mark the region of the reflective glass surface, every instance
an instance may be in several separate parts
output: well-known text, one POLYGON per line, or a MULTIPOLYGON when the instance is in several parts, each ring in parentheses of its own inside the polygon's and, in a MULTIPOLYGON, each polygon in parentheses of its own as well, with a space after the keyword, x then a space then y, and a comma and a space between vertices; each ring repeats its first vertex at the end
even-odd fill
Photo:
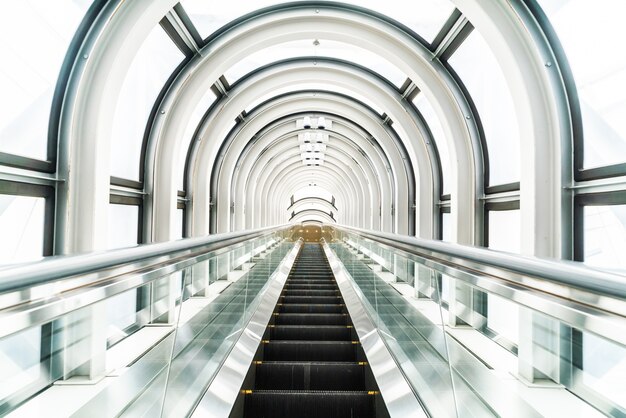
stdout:
POLYGON ((1 95, 0 102, 0 152, 12 153, 43 160, 47 160, 48 125, 53 95, 61 67, 71 40, 76 30, 92 1, 88 0, 33 0, 23 1, 3 1, 0 16, 0 88, 1 95))
POLYGON ((520 141, 518 125, 512 97, 503 72, 496 58, 482 36, 475 29, 451 57, 449 62, 467 89, 478 111, 483 128, 489 156, 489 185, 504 184, 519 181, 520 175, 520 141))
MULTIPOLYGON (((489 211, 489 248, 491 249, 515 253, 520 253, 520 210, 508 210, 506 211, 489 211)), ((487 299, 488 304, 487 309, 487 326, 496 333, 503 336, 513 343, 517 343, 519 339, 518 330, 518 323, 519 309, 517 304, 506 300, 496 295, 488 294, 487 299)))
POLYGON ((127 334, 126 330, 137 322, 137 314, 136 310, 137 304, 137 288, 120 294, 106 300, 107 330, 107 336, 109 340, 117 341, 125 337, 127 334))
POLYGON ((139 206, 116 204, 109 204, 109 214, 107 230, 108 230, 108 243, 107 248, 110 249, 128 247, 137 245, 138 239, 139 206))
POLYGON ((425 120, 435 141, 439 155, 443 178, 443 186, 441 194, 449 194, 451 189, 451 182, 453 181, 451 169, 451 159, 448 148, 448 144, 439 118, 432 107, 429 101, 423 93, 419 93, 414 99, 413 102, 425 120))
MULTIPOLYGON (((372 100, 368 96, 361 94, 356 88, 346 88, 338 85, 318 82, 316 83, 303 81, 303 82, 293 86, 284 87, 276 89, 271 92, 261 96, 247 104, 245 110, 249 113, 256 107, 264 102, 282 94, 287 94, 294 91, 307 90, 329 91, 329 92, 346 95, 362 103, 370 108, 379 115, 383 114, 384 110, 379 104, 372 100)), ((312 97, 316 95, 316 93, 312 93, 312 97)))
POLYGON ((144 136, 150 113, 161 90, 169 77, 184 58, 184 56, 160 26, 156 25, 145 40, 137 52, 129 68, 118 98, 111 134, 111 175, 118 177, 135 180, 139 180, 140 164, 140 157, 144 136))
POLYGON ((564 49, 575 79, 582 112, 584 136, 584 167, 588 168, 626 162, 626 94, 626 56, 623 52, 623 42, 626 37, 626 26, 623 21, 623 17, 626 13, 626 3, 622 0, 564 0, 558 1, 540 0, 539 2, 550 20, 564 49))
POLYGON ((293 196, 295 202, 303 198, 308 197, 317 197, 322 198, 328 201, 332 201, 332 193, 328 191, 322 187, 314 185, 312 184, 302 189, 297 190, 293 196))
POLYGON ((590 333, 583 333, 582 366, 582 383, 607 398, 615 402, 623 408, 626 408, 626 369, 626 347, 617 344, 590 333))
POLYGON ((40 378, 41 372, 41 327, 33 327, 25 330, 0 340, 0 405, 11 395, 19 391, 40 378))
POLYGON ((174 239, 178 239, 183 238, 184 216, 184 209, 178 209, 176 210, 175 221, 175 226, 174 224, 175 233, 173 237, 174 239))
POLYGON ((381 75, 399 87, 403 84, 407 77, 404 73, 389 61, 365 49, 355 45, 320 38, 316 40, 312 39, 287 42, 259 50, 240 61, 225 72, 225 76, 231 84, 249 72, 261 66, 277 61, 288 58, 308 56, 332 58, 346 60, 365 67, 381 75))
POLYGON ((192 142, 194 134, 200 123, 202 118, 216 98, 216 96, 212 90, 208 89, 197 104, 190 118, 185 131, 179 152, 178 167, 177 165, 176 172, 178 177, 178 181, 177 183, 180 190, 185 190, 184 179, 184 172, 186 160, 191 142, 192 142))
MULTIPOLYGON (((348 0, 341 2, 370 9, 387 16, 400 22, 419 34, 428 42, 432 41, 454 9, 452 3, 447 0, 413 0, 409 2, 402 0, 393 0, 382 2, 375 0, 348 0)), ((246 0, 216 3, 205 0, 183 0, 181 3, 194 22, 202 36, 206 38, 217 29, 242 15, 264 7, 276 5, 283 2, 272 0, 246 0)))
POLYGON ((584 209, 584 260, 586 264, 601 267, 616 269, 626 273, 626 260, 623 258, 626 253, 626 205, 612 205, 608 206, 586 206, 584 209))
POLYGON ((0 195, 0 265, 36 260, 43 256, 44 236, 45 199, 41 198, 22 196, 0 195))

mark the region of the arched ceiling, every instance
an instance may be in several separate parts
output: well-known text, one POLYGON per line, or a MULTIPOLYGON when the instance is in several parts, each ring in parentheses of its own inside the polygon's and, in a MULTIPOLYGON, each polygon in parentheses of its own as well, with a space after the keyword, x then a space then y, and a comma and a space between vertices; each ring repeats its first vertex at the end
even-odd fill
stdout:
MULTIPOLYGON (((503 60, 505 82, 520 99, 513 102, 520 122, 520 159, 539 166, 549 183, 529 173, 520 173, 521 192, 542 195, 527 212, 536 219, 538 212, 560 213, 560 203, 552 195, 562 179, 555 155, 568 149, 561 144, 570 126, 562 114, 558 81, 544 73, 544 50, 531 13, 523 7, 498 8, 489 3, 455 0, 439 8, 433 0, 410 2, 372 3, 373 11, 353 4, 325 1, 263 2, 268 8, 250 11, 200 36, 208 28, 197 18, 200 2, 161 0, 149 3, 112 0, 104 8, 81 47, 83 61, 76 61, 69 83, 67 105, 60 125, 67 138, 59 170, 67 169, 68 182, 60 188, 68 193, 68 209, 75 210, 71 200, 90 200, 98 208, 106 185, 99 174, 107 169, 98 154, 108 156, 110 136, 107 123, 112 119, 114 103, 131 60, 158 22, 186 57, 159 92, 146 129, 142 155, 144 204, 147 240, 170 240, 178 206, 183 203, 191 236, 284 223, 290 219, 291 196, 315 181, 335 197, 333 216, 339 223, 431 238, 439 234, 440 206, 449 207, 453 217, 452 234, 456 242, 475 243, 482 239, 482 215, 489 170, 483 125, 474 100, 448 60, 477 26, 497 60, 503 60), (439 126, 429 125, 413 100, 418 96, 429 102, 429 123, 435 119, 439 126), (93 173, 78 177, 65 161, 78 161, 93 173), (301 139, 308 133, 325 137, 320 145, 301 139), (184 170, 184 196, 179 196, 180 176, 184 170), (442 197, 444 177, 449 200, 442 197), (316 126, 319 117, 325 120, 324 126, 316 126)), ((217 20, 233 15, 216 11, 217 20)), ((298 221, 308 221, 303 210, 298 221)), ((82 216, 73 212, 67 219, 82 216)))

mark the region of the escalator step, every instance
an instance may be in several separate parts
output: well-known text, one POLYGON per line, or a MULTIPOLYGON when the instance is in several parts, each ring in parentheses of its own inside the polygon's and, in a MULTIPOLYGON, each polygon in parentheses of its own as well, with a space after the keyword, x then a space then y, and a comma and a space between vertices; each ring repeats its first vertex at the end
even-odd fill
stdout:
POLYGON ((334 304, 341 303, 342 299, 339 295, 333 296, 291 296, 287 295, 281 297, 283 304, 288 303, 295 303, 302 304, 306 303, 311 304, 334 304))
POLYGON ((346 326, 306 326, 298 325, 296 326, 277 326, 270 328, 270 332, 269 336, 270 340, 297 340, 340 341, 352 341, 352 330, 346 326))
POLYGON ((284 287, 289 290, 293 289, 314 290, 335 290, 339 288, 334 284, 321 284, 297 283, 288 284, 284 287))
POLYGON ((318 289, 313 290, 303 289, 296 289, 288 288, 284 291, 283 295, 288 296, 334 296, 332 297, 338 296, 339 290, 327 289, 322 290, 318 289))
POLYGON ((305 362, 282 362, 278 363, 265 362, 256 365, 255 389, 260 390, 322 390, 355 391, 365 390, 365 367, 356 363, 327 363, 305 362))
POLYGON ((348 325, 348 317, 344 314, 317 314, 283 313, 285 314, 279 313, 275 319, 275 324, 278 325, 348 325))
POLYGON ((292 417, 307 418, 319 417, 338 418, 366 418, 374 416, 375 408, 373 396, 364 391, 360 392, 314 392, 304 391, 300 392, 282 391, 254 391, 246 395, 244 417, 249 418, 253 417, 258 418, 292 417))
POLYGON ((299 304, 291 303, 289 304, 281 304, 278 308, 278 313, 342 313, 344 309, 344 306, 340 304, 299 304))
POLYGON ((351 342, 337 341, 271 341, 264 344, 264 352, 263 357, 264 361, 321 361, 344 362, 352 362, 356 360, 357 350, 358 345, 351 342))

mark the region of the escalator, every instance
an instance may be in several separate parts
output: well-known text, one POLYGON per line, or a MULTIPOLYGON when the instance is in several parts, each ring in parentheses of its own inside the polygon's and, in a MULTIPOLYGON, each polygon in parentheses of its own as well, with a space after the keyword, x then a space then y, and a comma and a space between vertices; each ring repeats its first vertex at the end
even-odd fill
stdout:
POLYGON ((231 417, 242 416, 246 418, 281 417, 384 417, 388 415, 365 357, 327 260, 319 244, 304 244, 296 259, 252 366, 244 383, 239 408, 234 408, 231 417))

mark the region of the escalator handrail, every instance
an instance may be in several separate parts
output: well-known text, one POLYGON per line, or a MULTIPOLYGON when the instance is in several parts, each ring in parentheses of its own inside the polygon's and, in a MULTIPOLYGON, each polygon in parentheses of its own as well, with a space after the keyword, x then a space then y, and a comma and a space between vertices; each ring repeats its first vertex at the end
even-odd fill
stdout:
POLYGON ((214 251, 271 233, 283 230, 290 226, 289 224, 243 231, 211 235, 158 243, 146 244, 135 247, 88 253, 76 255, 47 257, 39 261, 12 265, 0 269, 0 293, 12 292, 74 276, 92 273, 96 271, 121 265, 159 257, 158 264, 164 263, 163 257, 174 258, 186 255, 192 256, 196 253, 214 251))
POLYGON ((355 234, 392 248, 450 266, 462 269, 468 269, 484 272, 487 268, 489 275, 512 281, 517 281, 518 276, 538 278, 586 291, 602 296, 626 300, 626 276, 588 266, 580 262, 546 259, 513 254, 465 245, 454 244, 440 241, 367 230, 340 225, 332 225, 333 228, 355 234))

